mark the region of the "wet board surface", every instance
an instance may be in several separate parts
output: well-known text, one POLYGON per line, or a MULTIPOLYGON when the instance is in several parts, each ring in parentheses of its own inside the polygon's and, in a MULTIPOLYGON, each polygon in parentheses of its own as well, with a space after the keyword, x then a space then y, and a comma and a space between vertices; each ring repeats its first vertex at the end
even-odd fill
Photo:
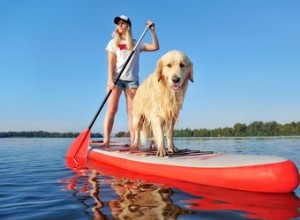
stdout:
POLYGON ((272 163, 276 163, 286 161, 286 159, 281 157, 273 156, 252 155, 232 154, 226 154, 222 152, 207 151, 184 149, 179 149, 179 151, 175 153, 169 153, 168 156, 162 157, 156 156, 156 149, 143 148, 137 149, 131 149, 128 144, 113 142, 111 143, 109 148, 103 148, 101 142, 91 142, 90 145, 90 151, 95 151, 109 156, 122 158, 142 162, 163 164, 167 164, 179 166, 192 167, 234 167, 247 166, 262 165, 272 163))

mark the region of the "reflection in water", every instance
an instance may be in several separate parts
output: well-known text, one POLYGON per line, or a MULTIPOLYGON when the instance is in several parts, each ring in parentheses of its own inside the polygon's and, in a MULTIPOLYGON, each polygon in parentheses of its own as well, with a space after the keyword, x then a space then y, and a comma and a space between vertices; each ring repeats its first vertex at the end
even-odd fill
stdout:
POLYGON ((118 195, 120 199, 110 201, 109 206, 111 209, 113 217, 117 219, 143 219, 147 220, 152 219, 176 219, 179 215, 184 214, 189 214, 190 212, 186 210, 180 208, 173 204, 171 197, 173 193, 171 189, 167 188, 154 184, 150 184, 144 183, 139 180, 132 180, 125 178, 117 179, 113 182, 112 187, 118 195))
POLYGON ((72 196, 84 206, 83 210, 87 216, 93 216, 93 219, 98 220, 103 220, 107 219, 105 215, 99 210, 104 207, 104 203, 101 200, 99 196, 100 188, 99 180, 99 175, 96 170, 92 169, 91 170, 85 169, 77 170, 77 174, 67 179, 62 180, 58 181, 64 183, 62 188, 73 191, 72 196), (93 200, 95 202, 92 202, 92 198, 93 200))
POLYGON ((85 214, 97 220, 110 219, 147 219, 176 219, 181 215, 193 215, 193 217, 210 215, 210 218, 216 219, 220 219, 219 214, 231 212, 230 218, 236 214, 239 219, 278 219, 283 220, 292 219, 300 217, 300 205, 299 198, 293 194, 273 194, 245 192, 205 186, 159 177, 147 176, 133 173, 108 166, 90 163, 93 169, 77 170, 77 175, 64 180, 64 188, 73 191, 73 195, 84 207, 85 214), (175 205, 171 198, 175 196, 172 189, 178 189, 182 192, 186 193, 187 198, 179 198, 175 205), (113 196, 111 192, 101 192, 105 187, 113 189, 117 197, 113 196))
POLYGON ((94 214, 94 219, 98 220, 105 219, 106 219, 105 217, 100 210, 100 209, 104 207, 104 203, 100 200, 99 196, 100 188, 98 180, 98 173, 93 169, 90 173, 89 181, 90 185, 91 183, 90 196, 94 199, 95 203, 92 208, 92 210, 94 214))
MULTIPOLYGON (((140 180, 133 180, 126 178, 122 178, 109 181, 112 187, 119 198, 108 201, 107 205, 111 211, 111 214, 114 219, 143 219, 147 220, 156 219, 176 219, 179 215, 192 213, 190 211, 180 208, 173 204, 171 197, 173 193, 171 189, 163 187, 157 184, 150 184, 140 180)), ((90 170, 86 170, 85 175, 81 172, 79 176, 74 176, 66 180, 59 180, 65 184, 62 188, 74 191, 73 192, 73 196, 81 203, 85 206, 84 212, 91 217, 89 210, 92 210, 94 219, 98 220, 107 219, 107 218, 100 210, 105 206, 104 202, 100 200, 100 182, 107 184, 107 181, 101 182, 101 175, 94 169, 90 170), (94 203, 90 204, 90 199, 94 199, 94 203)))
POLYGON ((196 198, 186 200, 181 202, 187 205, 187 207, 194 210, 219 211, 239 211, 244 213, 243 216, 249 219, 257 219, 284 220, 296 218, 300 216, 299 207, 300 209, 300 201, 298 197, 293 194, 283 194, 261 193, 248 192, 231 190, 213 187, 208 187, 204 186, 197 188, 192 186, 189 188, 189 192, 194 195, 202 196, 202 199, 196 198))

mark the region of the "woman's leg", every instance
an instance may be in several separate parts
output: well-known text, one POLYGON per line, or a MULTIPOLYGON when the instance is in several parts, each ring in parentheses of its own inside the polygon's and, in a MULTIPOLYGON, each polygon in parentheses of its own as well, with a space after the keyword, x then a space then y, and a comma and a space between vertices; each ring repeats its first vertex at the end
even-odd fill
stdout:
POLYGON ((130 134, 130 144, 132 145, 134 141, 134 132, 132 124, 132 113, 133 99, 136 93, 136 89, 127 89, 125 93, 126 99, 127 108, 128 122, 128 126, 130 134))
POLYGON ((110 137, 112 130, 114 122, 114 119, 118 109, 118 105, 120 96, 122 92, 122 89, 118 88, 115 88, 110 95, 109 99, 108 100, 108 105, 104 121, 104 137, 103 146, 105 147, 109 147, 110 139, 110 137))

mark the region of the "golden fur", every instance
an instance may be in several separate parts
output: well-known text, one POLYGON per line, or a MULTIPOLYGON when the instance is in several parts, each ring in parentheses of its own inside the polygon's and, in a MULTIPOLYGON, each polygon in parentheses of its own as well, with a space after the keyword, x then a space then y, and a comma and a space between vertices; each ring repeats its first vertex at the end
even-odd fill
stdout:
POLYGON ((155 72, 148 77, 138 88, 133 101, 133 118, 134 140, 132 147, 138 148, 140 136, 143 145, 147 142, 145 141, 151 132, 155 141, 152 144, 156 143, 158 149, 157 154, 159 156, 164 156, 168 153, 165 150, 163 137, 165 131, 166 135, 168 148, 169 153, 178 151, 173 142, 173 132, 174 126, 179 117, 179 113, 183 103, 189 80, 193 82, 193 65, 187 55, 180 51, 174 50, 168 52, 159 59, 155 72))

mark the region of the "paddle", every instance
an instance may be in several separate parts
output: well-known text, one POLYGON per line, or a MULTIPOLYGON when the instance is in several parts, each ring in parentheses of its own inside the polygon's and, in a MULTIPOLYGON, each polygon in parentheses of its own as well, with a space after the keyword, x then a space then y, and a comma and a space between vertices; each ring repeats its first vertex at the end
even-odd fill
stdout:
MULTIPOLYGON (((90 131, 96 120, 99 114, 103 108, 110 95, 112 92, 111 88, 108 93, 106 95, 99 108, 87 129, 86 129, 73 141, 68 150, 66 155, 67 163, 68 164, 81 165, 85 165, 87 160, 88 147, 90 142, 90 131)), ((127 65, 131 59, 135 52, 137 48, 147 31, 150 27, 148 24, 147 26, 131 52, 127 58, 120 72, 114 82, 115 86, 119 80, 127 65)))

